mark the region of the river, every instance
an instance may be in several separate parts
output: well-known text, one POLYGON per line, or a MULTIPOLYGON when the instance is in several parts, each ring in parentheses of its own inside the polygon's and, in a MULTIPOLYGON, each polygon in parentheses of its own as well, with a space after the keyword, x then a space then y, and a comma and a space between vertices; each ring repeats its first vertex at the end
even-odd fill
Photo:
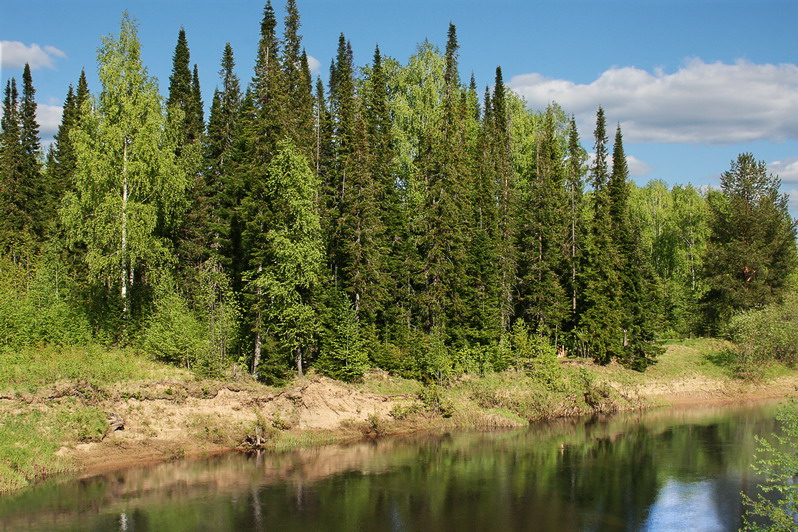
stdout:
POLYGON ((742 514, 740 491, 752 492, 758 480, 749 469, 756 446, 754 435, 769 435, 774 429, 774 404, 735 408, 723 407, 656 410, 601 419, 570 419, 536 424, 527 429, 510 431, 461 431, 409 435, 281 453, 231 454, 134 468, 87 478, 56 477, 19 492, 0 497, 0 530, 95 531, 353 531, 446 531, 575 530, 710 531, 737 530, 742 514))

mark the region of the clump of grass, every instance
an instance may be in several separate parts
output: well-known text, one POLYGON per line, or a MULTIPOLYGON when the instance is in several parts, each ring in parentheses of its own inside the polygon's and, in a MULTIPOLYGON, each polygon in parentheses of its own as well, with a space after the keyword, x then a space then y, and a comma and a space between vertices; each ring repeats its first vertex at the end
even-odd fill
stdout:
POLYGON ((64 380, 71 381, 83 381, 95 386, 138 379, 153 378, 170 371, 177 374, 179 370, 169 369, 136 351, 127 349, 112 349, 96 346, 77 348, 63 348, 55 346, 27 347, 17 351, 0 350, 0 390, 9 390, 22 389, 32 393, 38 389, 64 380))
POLYGON ((0 413, 0 492, 17 489, 51 474, 73 470, 74 465, 71 460, 55 453, 65 442, 83 442, 100 441, 108 425, 104 412, 93 406, 82 406, 74 402, 67 401, 62 404, 43 410, 31 410, 21 413, 0 413))

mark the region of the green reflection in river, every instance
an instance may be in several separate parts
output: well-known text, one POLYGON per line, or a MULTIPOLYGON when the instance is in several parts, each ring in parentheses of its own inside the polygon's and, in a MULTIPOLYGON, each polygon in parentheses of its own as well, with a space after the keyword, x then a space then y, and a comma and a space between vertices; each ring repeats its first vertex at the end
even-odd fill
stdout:
POLYGON ((198 461, 184 461, 124 471, 83 480, 56 479, 0 499, 0 530, 127 530, 134 531, 225 530, 633 530, 663 530, 685 525, 694 530, 736 530, 741 510, 739 491, 756 485, 748 467, 755 448, 754 435, 773 431, 772 406, 738 409, 703 409, 656 411, 601 420, 563 420, 535 425, 528 430, 499 432, 459 432, 405 436, 270 455, 226 455, 198 461))

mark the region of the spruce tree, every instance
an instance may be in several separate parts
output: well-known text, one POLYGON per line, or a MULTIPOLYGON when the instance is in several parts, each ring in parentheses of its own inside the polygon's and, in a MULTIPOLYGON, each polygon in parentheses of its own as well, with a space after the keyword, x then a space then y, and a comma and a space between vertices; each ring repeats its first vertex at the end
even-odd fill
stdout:
POLYGON ((422 307, 424 328, 428 332, 436 331, 445 336, 457 334, 455 325, 460 323, 465 313, 463 297, 464 293, 466 250, 466 220, 467 190, 465 160, 465 133, 460 106, 462 89, 458 71, 458 57, 459 49, 455 26, 450 23, 444 61, 443 86, 441 123, 428 130, 419 158, 419 166, 426 182, 425 201, 423 205, 419 252, 421 258, 424 289, 420 302, 422 307))
POLYGON ((556 109, 550 105, 543 116, 543 128, 537 141, 534 176, 526 176, 526 187, 519 195, 519 206, 517 219, 522 226, 519 232, 520 315, 542 336, 553 336, 557 343, 567 315, 570 301, 564 285, 569 273, 567 266, 569 230, 568 201, 566 193, 566 172, 560 139, 556 130, 555 117, 556 109))
POLYGON ((568 247, 568 261, 570 274, 566 283, 571 300, 571 313, 570 322, 572 327, 577 318, 578 300, 580 296, 577 279, 581 256, 583 251, 583 234, 584 230, 582 208, 586 154, 580 143, 578 132, 575 120, 572 115, 569 126, 568 141, 568 151, 566 187, 568 198, 569 234, 568 247))
POLYGON ((32 224, 32 230, 37 240, 41 240, 46 226, 52 214, 46 211, 47 206, 48 188, 43 178, 41 159, 42 159, 39 125, 36 118, 37 106, 35 99, 35 93, 29 64, 26 64, 23 70, 22 83, 22 90, 19 108, 20 131, 22 146, 24 154, 23 163, 23 170, 31 195, 27 197, 25 206, 32 224))
POLYGON ((284 35, 282 43, 283 54, 281 59, 282 71, 282 81, 285 85, 282 89, 285 95, 284 134, 289 137, 308 159, 311 160, 313 143, 313 102, 311 78, 306 54, 301 45, 300 24, 300 17, 295 0, 288 0, 286 6, 286 15, 284 21, 284 35))
POLYGON ((516 234, 515 213, 516 205, 514 172, 512 166, 509 129, 509 121, 506 97, 501 68, 497 67, 493 96, 491 100, 493 106, 491 115, 494 125, 493 152, 497 185, 497 203, 498 207, 497 218, 497 267, 499 282, 499 293, 500 326, 503 333, 509 332, 514 308, 514 296, 517 262, 515 243, 516 234))
MULTIPOLYGON (((468 285, 471 292, 468 297, 468 307, 471 313, 469 321, 470 326, 483 337, 481 344, 497 341, 501 333, 499 303, 499 273, 496 267, 498 260, 498 212, 496 199, 498 193, 493 154, 494 125, 491 93, 487 88, 484 97, 485 114, 479 123, 473 148, 476 169, 472 181, 470 200, 471 239, 468 248, 468 285)), ((478 111, 472 110, 472 119, 476 119, 478 111)))
POLYGON ((74 128, 78 127, 85 103, 89 98, 88 88, 85 76, 85 71, 81 71, 76 92, 70 84, 63 108, 61 123, 48 153, 47 168, 47 177, 48 191, 46 199, 48 203, 47 212, 53 212, 57 210, 65 193, 74 190, 75 176, 77 162, 74 143, 71 137, 71 132, 74 128))
POLYGON ((219 258, 233 278, 237 277, 236 272, 240 272, 240 268, 234 266, 239 253, 240 233, 237 222, 238 210, 243 192, 237 171, 237 145, 241 134, 240 122, 242 106, 242 97, 239 79, 234 71, 235 65, 233 50, 229 42, 225 44, 219 73, 222 87, 215 90, 210 112, 205 151, 205 187, 210 209, 211 252, 219 258))
POLYGON ((599 107, 596 120, 594 152, 595 158, 590 169, 592 217, 587 235, 581 270, 581 291, 583 295, 578 324, 574 339, 574 348, 578 354, 590 356, 600 363, 605 364, 620 354, 623 342, 618 295, 622 288, 618 273, 618 251, 614 244, 608 185, 609 177, 607 162, 607 149, 606 122, 603 109, 599 107))
POLYGON ((22 138, 18 92, 15 79, 11 78, 6 85, 4 95, 0 139, 0 251, 11 254, 16 260, 26 254, 26 249, 34 239, 35 231, 33 218, 29 209, 30 199, 35 193, 27 174, 28 167, 26 163, 27 157, 22 138))
POLYGON ((180 145, 190 144, 201 136, 202 127, 197 118, 198 105, 197 99, 199 90, 197 77, 196 95, 190 65, 190 54, 187 42, 185 30, 181 27, 173 56, 173 65, 170 77, 169 92, 167 102, 167 107, 179 109, 182 114, 182 121, 181 136, 179 141, 180 145))
MULTIPOLYGON (((318 329, 318 315, 313 305, 321 280, 320 269, 323 263, 323 249, 317 205, 318 183, 305 158, 288 140, 278 144, 278 152, 272 160, 255 196, 247 199, 262 201, 268 214, 269 225, 265 226, 262 219, 248 220, 248 228, 255 232, 260 243, 253 254, 253 268, 249 273, 252 290, 260 295, 256 304, 262 314, 263 323, 255 324, 261 328, 268 321, 268 334, 275 340, 278 352, 287 360, 293 360, 298 374, 302 376, 307 358, 318 329)), ((261 352, 257 351, 253 364, 253 373, 258 374, 261 352)), ((264 328, 261 335, 267 334, 264 328)))
POLYGON ((622 347, 617 356, 624 365, 639 370, 645 369, 655 358, 659 350, 653 343, 658 327, 657 313, 659 307, 658 294, 654 272, 650 262, 645 254, 640 241, 641 228, 636 226, 630 219, 628 170, 620 126, 618 124, 613 149, 613 168, 608 184, 609 212, 611 223, 613 245, 617 253, 617 270, 619 274, 621 286, 618 311, 623 334, 622 347))

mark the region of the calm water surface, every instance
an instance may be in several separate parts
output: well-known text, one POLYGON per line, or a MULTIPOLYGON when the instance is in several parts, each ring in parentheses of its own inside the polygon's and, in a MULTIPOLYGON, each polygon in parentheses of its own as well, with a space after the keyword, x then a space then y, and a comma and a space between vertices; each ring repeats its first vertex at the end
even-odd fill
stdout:
POLYGON ((400 437, 277 454, 231 454, 202 460, 184 461, 126 470, 85 479, 57 478, 0 499, 0 530, 95 531, 299 531, 346 530, 380 531, 627 530, 662 531, 687 530, 709 531, 736 530, 741 522, 740 490, 752 491, 757 482, 749 467, 756 445, 753 436, 772 433, 774 405, 743 408, 701 408, 655 411, 600 420, 570 420, 539 424, 521 431, 455 432, 400 437))

